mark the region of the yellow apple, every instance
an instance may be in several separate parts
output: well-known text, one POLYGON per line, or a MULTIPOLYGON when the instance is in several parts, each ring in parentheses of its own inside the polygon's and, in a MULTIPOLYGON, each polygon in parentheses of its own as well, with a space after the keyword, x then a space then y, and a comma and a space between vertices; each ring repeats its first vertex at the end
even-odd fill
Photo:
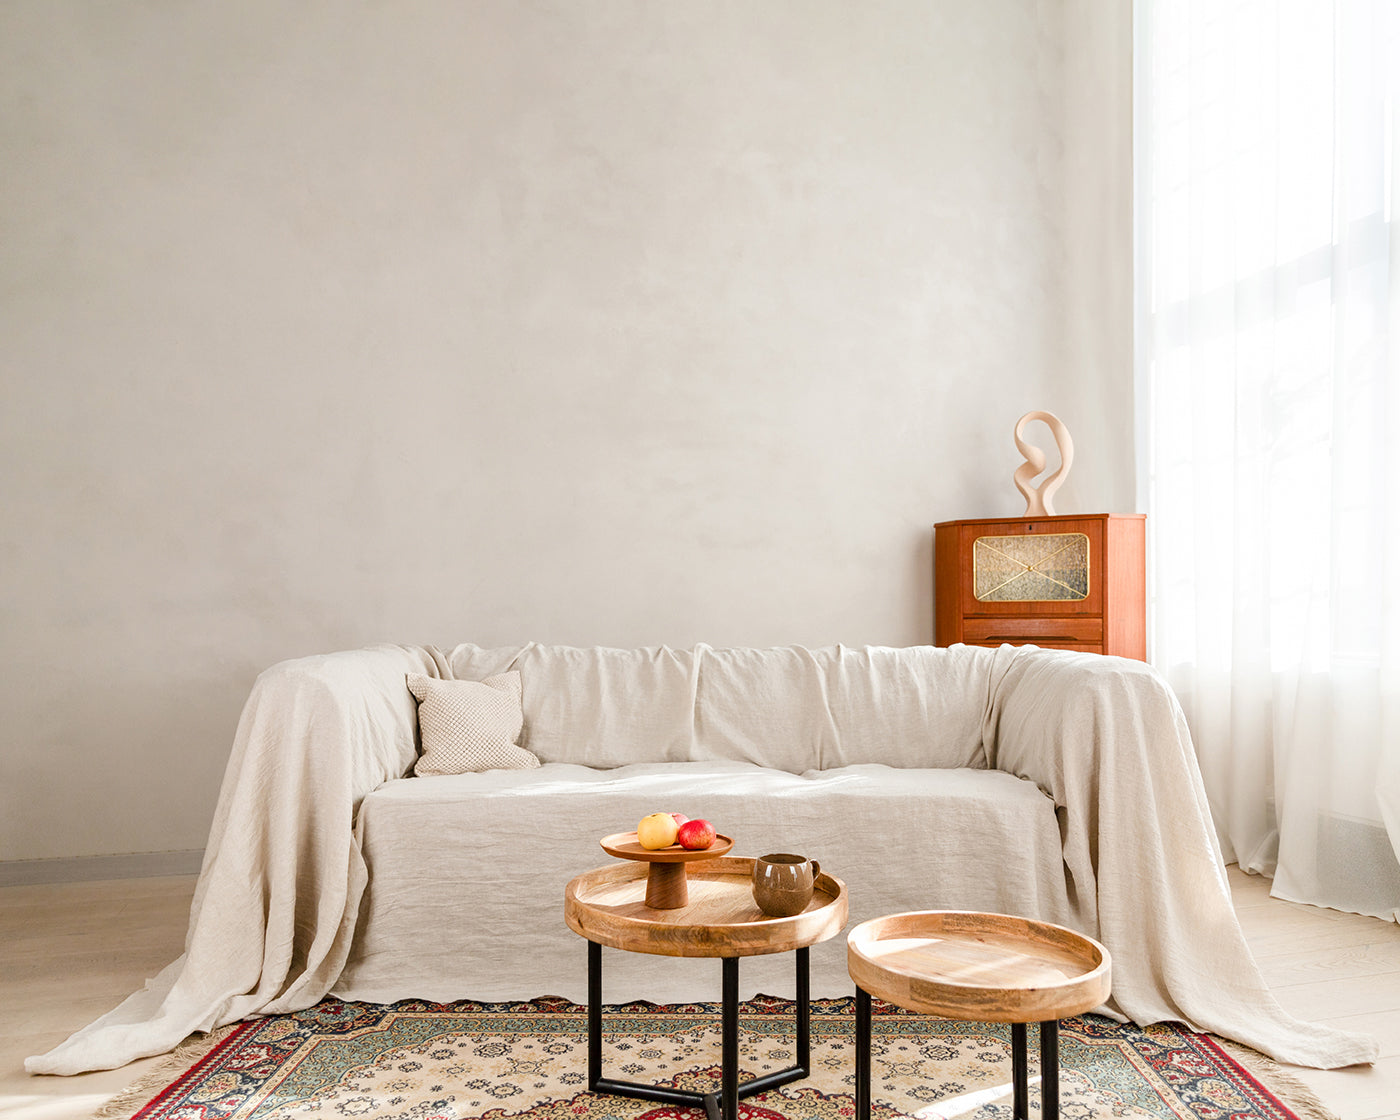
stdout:
POLYGON ((675 843, 678 829, 677 823, 671 814, 663 812, 657 812, 640 819, 637 828, 638 843, 645 849, 656 850, 668 847, 675 843))

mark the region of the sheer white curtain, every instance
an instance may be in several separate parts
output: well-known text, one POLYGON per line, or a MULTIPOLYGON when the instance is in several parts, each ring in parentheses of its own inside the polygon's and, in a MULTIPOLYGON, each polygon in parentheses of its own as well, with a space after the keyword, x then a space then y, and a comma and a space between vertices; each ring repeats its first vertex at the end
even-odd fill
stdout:
POLYGON ((1168 676, 1187 710, 1226 858, 1273 877, 1276 896, 1400 919, 1400 336, 1400 236, 1397 232, 1397 71, 1400 67, 1400 3, 1395 0, 1138 0, 1136 15, 1139 410, 1140 454, 1150 530, 1151 661, 1168 676))

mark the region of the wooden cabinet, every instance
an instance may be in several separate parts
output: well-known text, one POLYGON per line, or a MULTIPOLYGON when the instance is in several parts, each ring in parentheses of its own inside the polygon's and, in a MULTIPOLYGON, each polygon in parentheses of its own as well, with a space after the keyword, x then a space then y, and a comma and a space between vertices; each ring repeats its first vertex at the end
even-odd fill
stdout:
POLYGON ((935 526, 935 645, 946 646, 961 642, 972 645, 1028 644, 1145 659, 1145 516, 1104 514, 949 521, 935 526))

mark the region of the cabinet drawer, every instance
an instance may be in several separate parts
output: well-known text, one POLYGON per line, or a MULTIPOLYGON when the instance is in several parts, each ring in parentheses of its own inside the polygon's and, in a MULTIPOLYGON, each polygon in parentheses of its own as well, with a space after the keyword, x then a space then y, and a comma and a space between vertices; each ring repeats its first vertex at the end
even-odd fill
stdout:
POLYGON ((1103 642, 1103 621, 1101 617, 1052 618, 1038 617, 1016 617, 988 618, 966 617, 963 622, 963 640, 970 644, 999 644, 1003 642, 1033 642, 1037 645, 1099 643, 1103 642))
POLYGON ((1074 651, 1088 653, 1101 654, 1105 652, 1102 644, 1094 643, 1081 643, 1056 641, 1049 639, 1020 639, 1009 641, 990 641, 968 642, 964 644, 987 648, 997 648, 1004 644, 1017 645, 1033 645, 1046 649, 1074 651))

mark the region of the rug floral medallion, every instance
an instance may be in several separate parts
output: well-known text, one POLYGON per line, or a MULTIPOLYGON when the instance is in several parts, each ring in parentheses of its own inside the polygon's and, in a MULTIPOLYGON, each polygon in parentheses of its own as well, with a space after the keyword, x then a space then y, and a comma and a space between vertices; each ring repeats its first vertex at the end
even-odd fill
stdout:
MULTIPOLYGON (((240 1023, 196 1064, 134 1114, 140 1120, 269 1120, 274 1117, 337 1120, 509 1120, 705 1120, 703 1111, 589 1092, 585 1008, 559 999, 504 1004, 402 1002, 388 1006, 326 1001, 303 1012, 240 1023)), ((1143 1028, 1086 1015, 1061 1023, 1061 1114, 1068 1120, 1179 1118, 1194 1120, 1291 1120, 1295 1115, 1208 1037, 1165 1025, 1143 1028)), ((1006 1025, 962 1023, 915 1015, 875 1002, 872 1091, 874 1120, 988 1120, 1011 1116, 1010 1031, 1006 1025)), ((720 1035, 717 1003, 658 1006, 641 1003, 608 1007, 604 1016, 603 1076, 705 1092, 718 1088, 720 1035)), ((812 1065, 810 1077, 740 1101, 740 1120, 850 1120, 854 1115, 854 1019, 852 998, 812 1001, 812 1065)), ((740 1007, 741 1079, 793 1065, 792 1001, 760 996, 740 1007)), ((1040 1107, 1035 1027, 1030 1029, 1033 1116, 1040 1107)))

